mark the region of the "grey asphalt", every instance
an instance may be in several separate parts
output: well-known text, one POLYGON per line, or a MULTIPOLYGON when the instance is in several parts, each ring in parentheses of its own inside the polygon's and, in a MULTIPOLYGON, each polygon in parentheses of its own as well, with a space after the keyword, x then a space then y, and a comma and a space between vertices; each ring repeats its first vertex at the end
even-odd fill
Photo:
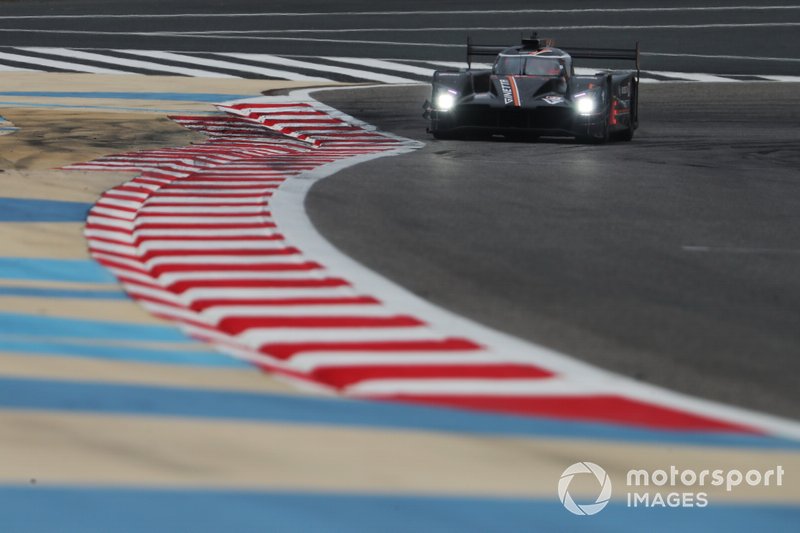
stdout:
POLYGON ((420 106, 430 88, 412 87, 317 93, 324 102, 391 132, 427 142, 425 148, 413 154, 363 164, 324 180, 313 188, 306 203, 311 218, 326 238, 352 257, 433 302, 494 327, 626 375, 690 394, 796 418, 800 409, 800 89, 796 84, 660 84, 642 86, 641 126, 633 142, 588 147, 568 140, 525 143, 497 141, 435 141, 426 134, 420 106))
MULTIPOLYGON (((324 101, 385 129, 429 142, 423 150, 406 156, 364 164, 319 183, 308 198, 309 213, 324 235, 347 253, 426 298, 485 323, 618 372, 689 393, 797 418, 800 411, 800 172, 800 88, 796 84, 651 84, 642 87, 642 126, 633 143, 589 147, 562 140, 531 143, 434 141, 426 136, 420 113, 427 88, 389 88, 325 94, 324 101)), ((288 54, 461 61, 467 32, 480 42, 512 43, 524 27, 677 25, 673 28, 609 28, 542 30, 565 46, 626 46, 641 40, 644 69, 729 74, 798 75, 798 6, 790 0, 771 0, 768 5, 791 9, 652 12, 647 11, 471 14, 447 11, 498 9, 482 1, 367 1, 141 0, 133 4, 100 0, 0 0, 0 46, 46 46, 288 54), (480 30, 403 31, 428 27, 490 29, 480 30), (210 14, 215 16, 142 17, 148 15, 210 14), (419 10, 444 13, 389 14, 419 10), (724 25, 687 30, 686 25, 724 25), (243 18, 221 14, 257 13, 243 18), (347 12, 379 11, 370 15, 347 12)), ((600 6, 590 0, 566 0, 546 5, 510 0, 501 9, 651 8, 664 5, 654 1, 612 0, 600 6)), ((675 0, 670 8, 697 7, 694 0, 675 0)), ((760 4, 706 0, 701 6, 760 4)))
MULTIPOLYGON (((791 9, 753 9, 697 10, 698 2, 683 0, 668 2, 621 0, 599 3, 587 0, 562 0, 557 3, 533 3, 523 0, 512 0, 496 4, 476 0, 424 2, 420 0, 368 2, 363 0, 258 1, 254 0, 141 0, 134 4, 101 0, 36 0, 16 1, 0 0, 0 46, 22 46, 147 49, 184 51, 241 52, 319 56, 323 55, 398 59, 464 61, 464 43, 468 34, 477 42, 507 44, 516 41, 521 33, 538 29, 564 46, 591 46, 628 47, 641 40, 645 69, 657 70, 751 75, 756 74, 797 75, 800 64, 797 48, 800 6, 791 0, 770 0, 769 6, 791 9), (514 10, 540 10, 520 13, 467 13, 463 11, 514 10), (642 11, 642 9, 665 7, 678 11, 642 11), (427 28, 442 28, 438 30, 411 31, 427 28), (395 11, 428 13, 399 14, 395 11), (174 15, 166 18, 145 15, 174 15), (250 16, 222 16, 240 13, 250 16), (611 12, 602 9, 624 9, 611 12), (65 15, 79 18, 58 18, 65 15)), ((705 0, 700 7, 764 6, 757 2, 732 2, 705 0)))

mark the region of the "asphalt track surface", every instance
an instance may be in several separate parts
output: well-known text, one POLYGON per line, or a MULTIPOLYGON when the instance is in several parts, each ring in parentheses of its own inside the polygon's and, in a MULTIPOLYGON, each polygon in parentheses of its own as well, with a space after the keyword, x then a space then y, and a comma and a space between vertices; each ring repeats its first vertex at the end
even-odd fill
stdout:
MULTIPOLYGON (((425 135, 420 106, 428 88, 388 88, 326 94, 324 101, 395 133, 430 142, 423 152, 360 166, 318 185, 307 204, 320 230, 347 253, 436 303, 504 330, 627 375, 706 397, 796 418, 800 389, 797 385, 800 300, 797 238, 798 98, 796 85, 754 84, 650 85, 643 87, 642 126, 633 143, 593 147, 570 143, 434 142, 425 135), (355 198, 347 211, 339 209, 340 198, 355 198)), ((145 1, 130 5, 93 1, 0 1, 0 32, 4 45, 231 51, 461 61, 466 34, 481 42, 510 42, 525 28, 539 28, 565 45, 627 46, 640 39, 645 69, 726 74, 796 75, 800 6, 779 0, 767 4, 675 1, 667 6, 622 0, 598 6, 594 2, 574 1, 535 7, 519 0, 488 7, 484 2, 271 2, 267 10, 261 2, 145 1)))
POLYGON ((359 165, 315 185, 306 203, 312 219, 325 236, 347 254, 433 302, 494 327, 626 375, 691 394, 795 418, 800 404, 800 277, 799 225, 800 201, 800 98, 796 84, 660 84, 642 86, 641 127, 633 142, 591 146, 556 139, 530 143, 494 141, 434 141, 426 132, 419 105, 427 96, 428 87, 398 87, 316 93, 322 101, 388 131, 428 143, 421 152, 359 165))
MULTIPOLYGON (((642 127, 634 143, 592 147, 570 143, 432 142, 419 154, 359 166, 319 185, 307 202, 313 218, 325 235, 349 254, 435 302, 502 329, 622 373, 698 395, 794 417, 800 397, 796 379, 800 349, 797 227, 798 103, 797 86, 764 84, 696 85, 643 86, 642 127), (342 198, 357 198, 346 211, 338 207, 342 198)), ((795 74, 800 8, 790 2, 775 0, 766 5, 674 2, 668 6, 619 0, 598 8, 593 2, 572 1, 532 8, 528 2, 512 1, 488 9, 478 2, 304 2, 229 2, 145 1, 135 6, 102 2, 0 2, 0 33, 7 45, 258 51, 281 54, 329 54, 427 60, 461 60, 467 33, 482 42, 506 42, 525 28, 539 28, 566 44, 624 46, 641 39, 645 68, 734 74, 795 74)), ((326 102, 398 134, 429 141, 419 114, 426 87, 336 93, 326 96, 326 102)))
MULTIPOLYGON (((3 225, 3 349, 0 358, 4 464, 1 489, 6 529, 21 531, 201 531, 326 530, 662 530, 795 531, 798 459, 793 444, 765 438, 739 440, 692 432, 640 434, 623 427, 499 416, 391 403, 312 398, 185 338, 129 302, 108 272, 88 261, 82 229, 86 209, 100 192, 129 178, 116 173, 88 176, 49 169, 119 151, 188 143, 191 138, 163 119, 163 113, 207 113, 207 101, 137 100, 137 95, 244 95, 278 84, 262 81, 2 72, 5 100, 22 98, 13 91, 61 91, 62 98, 33 97, 1 112, 19 128, 5 145, 4 215, 31 217, 3 225), (706 509, 624 509, 621 487, 627 467, 666 468, 669 463, 699 469, 786 465, 788 485, 722 494, 706 509), (555 496, 565 465, 589 459, 602 464, 616 484, 615 502, 591 521, 568 514, 555 496), (95 103, 115 112, 84 109, 95 103), (115 350, 102 350, 102 341, 113 341, 115 350)), ((682 390, 797 418, 797 392, 791 387, 798 353, 795 231, 798 134, 796 85, 730 83, 723 85, 647 85, 642 128, 632 144, 595 147, 557 141, 537 143, 435 142, 424 134, 420 105, 425 88, 395 88, 326 94, 323 99, 387 129, 425 140, 429 146, 414 154, 365 165, 319 184, 308 204, 323 234, 361 261, 450 309, 608 368, 682 390), (344 205, 330 202, 348 192, 344 205)), ((241 30, 286 26, 286 18, 220 16, 266 10, 263 2, 49 2, 0 0, 1 46, 121 47, 323 55, 461 59, 461 30, 318 36, 326 41, 285 41, 285 34, 197 34, 221 29, 233 17, 241 30), (441 40, 442 46, 348 44, 347 40, 441 40), (82 15, 131 12, 179 14, 168 19, 82 15), (3 19, 16 13, 40 18, 3 19), (183 17, 189 11, 215 16, 183 17), (171 35, 152 34, 165 26, 171 35)), ((635 37, 645 41, 645 67, 683 72, 796 75, 797 8, 764 10, 637 13, 560 14, 552 24, 728 24, 725 28, 599 29, 580 33, 596 41, 625 45, 635 37), (692 53, 702 49, 714 57, 658 56, 653 53, 692 53)), ((270 11, 489 9, 484 3, 270 2, 270 11)), ((530 24, 521 14, 441 14, 376 16, 399 26, 450 26, 530 24)), ((304 28, 378 25, 365 14, 321 15, 293 21, 304 28)), ((570 2, 551 7, 594 8, 594 2, 570 2)), ((622 0, 609 7, 642 7, 622 0)), ((587 502, 597 494, 587 485, 587 502)))
POLYGON ((796 54, 800 7, 790 0, 771 0, 765 4, 742 1, 734 3, 716 0, 668 2, 617 0, 598 6, 597 2, 573 0, 534 5, 523 0, 504 1, 501 5, 475 1, 442 1, 434 2, 389 0, 379 2, 314 0, 301 2, 283 0, 266 3, 249 0, 225 1, 145 0, 132 4, 91 0, 76 2, 29 0, 24 2, 0 0, 0 44, 9 46, 123 48, 182 51, 247 52, 307 56, 333 56, 425 60, 463 61, 466 35, 481 43, 506 44, 535 28, 563 45, 628 47, 641 40, 645 68, 652 70, 751 75, 755 74, 796 75, 800 61, 796 54))

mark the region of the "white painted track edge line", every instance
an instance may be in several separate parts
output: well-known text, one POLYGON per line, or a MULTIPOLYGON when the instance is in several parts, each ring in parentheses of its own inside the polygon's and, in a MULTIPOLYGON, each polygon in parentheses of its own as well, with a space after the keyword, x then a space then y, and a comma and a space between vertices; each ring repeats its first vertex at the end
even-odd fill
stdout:
MULTIPOLYGON (((303 175, 303 179, 289 180, 283 183, 271 200, 272 214, 289 242, 303 243, 304 252, 309 257, 323 261, 332 272, 344 274, 351 280, 356 279, 358 290, 379 296, 385 304, 401 313, 411 309, 435 329, 441 328, 445 331, 469 331, 471 339, 491 346, 496 352, 500 346, 503 353, 534 353, 535 357, 530 363, 560 372, 567 372, 577 377, 590 376, 595 380, 615 382, 616 390, 625 391, 626 395, 647 403, 653 403, 727 421, 734 424, 748 425, 773 435, 800 441, 800 423, 795 421, 676 392, 654 385, 639 382, 578 360, 573 357, 539 345, 519 339, 453 313, 422 299, 354 260, 337 249, 320 234, 311 222, 304 207, 304 200, 314 183, 341 170, 372 159, 409 153, 423 143, 412 141, 409 145, 399 147, 389 152, 352 157, 336 163, 325 165, 303 175)), ((288 101, 308 101, 336 116, 354 123, 364 123, 314 99, 311 94, 325 90, 359 90, 365 87, 339 87, 335 88, 311 88, 294 91, 281 99, 288 101)), ((390 133, 387 135, 402 141, 410 141, 390 133)))
POLYGON ((314 12, 263 12, 231 13, 176 13, 162 14, 140 13, 118 14, 80 14, 14 15, 0 16, 0 20, 19 20, 44 18, 49 19, 105 19, 128 18, 169 18, 268 17, 327 17, 382 16, 455 15, 476 15, 483 16, 495 14, 561 14, 584 13, 615 13, 638 12, 648 13, 677 12, 691 12, 758 11, 797 10, 800 6, 770 5, 739 5, 735 6, 701 6, 606 8, 516 9, 494 10, 450 10, 364 11, 314 12))

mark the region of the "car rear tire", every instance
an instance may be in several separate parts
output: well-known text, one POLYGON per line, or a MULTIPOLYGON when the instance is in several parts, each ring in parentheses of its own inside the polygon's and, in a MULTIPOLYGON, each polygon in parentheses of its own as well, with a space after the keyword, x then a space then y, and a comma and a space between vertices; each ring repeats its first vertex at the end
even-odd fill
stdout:
POLYGON ((617 134, 617 139, 621 141, 627 142, 632 140, 634 136, 634 130, 633 126, 629 126, 628 128, 622 131, 617 134))

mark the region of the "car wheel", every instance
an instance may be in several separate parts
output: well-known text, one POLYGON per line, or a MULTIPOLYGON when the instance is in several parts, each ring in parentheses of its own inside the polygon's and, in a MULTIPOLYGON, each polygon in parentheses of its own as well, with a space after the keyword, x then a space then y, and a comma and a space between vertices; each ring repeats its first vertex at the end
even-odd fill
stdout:
POLYGON ((634 136, 634 129, 631 125, 628 128, 622 131, 617 134, 617 138, 618 140, 627 142, 632 140, 634 136))
POLYGON ((608 118, 606 117, 601 126, 595 129, 595 131, 585 134, 581 134, 576 137, 579 142, 586 144, 603 144, 609 140, 609 136, 608 118))

